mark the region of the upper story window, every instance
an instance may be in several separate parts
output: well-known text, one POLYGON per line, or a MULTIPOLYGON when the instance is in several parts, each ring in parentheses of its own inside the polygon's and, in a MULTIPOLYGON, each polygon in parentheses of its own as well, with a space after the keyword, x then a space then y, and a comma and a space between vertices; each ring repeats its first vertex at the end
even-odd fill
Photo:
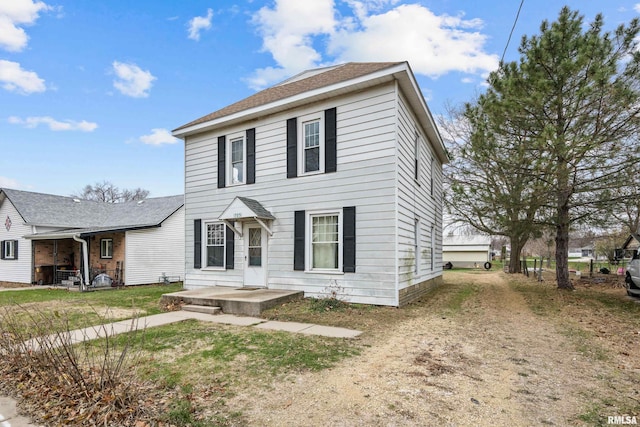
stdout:
POLYGON ((113 256, 113 239, 109 238, 107 239, 101 239, 100 242, 100 258, 105 259, 111 259, 113 256))
POLYGON ((320 172, 321 145, 320 142, 321 138, 320 127, 320 119, 315 120, 303 123, 303 130, 302 128, 304 143, 304 151, 303 155, 304 161, 304 169, 301 173, 320 172))
POLYGON ((287 139, 286 143, 287 153, 287 178, 293 178, 304 175, 336 172, 337 168, 337 112, 335 107, 326 110, 288 119, 286 125, 287 139))
POLYGON ((228 178, 230 184, 232 185, 245 183, 246 168, 245 147, 245 138, 241 135, 240 137, 230 138, 229 145, 229 166, 228 168, 230 176, 228 178))
POLYGON ((250 184, 255 183, 256 137, 255 127, 245 131, 236 133, 229 135, 222 135, 218 137, 217 148, 217 188, 224 188, 231 185, 250 184))
POLYGON ((419 170, 420 166, 420 139, 419 135, 417 131, 415 131, 414 136, 414 179, 418 182, 420 178, 420 174, 419 170))
POLYGON ((325 151, 323 121, 322 117, 314 115, 303 117, 299 119, 300 126, 300 133, 302 144, 299 144, 301 162, 299 166, 299 175, 314 173, 320 173, 324 172, 324 157, 325 151))

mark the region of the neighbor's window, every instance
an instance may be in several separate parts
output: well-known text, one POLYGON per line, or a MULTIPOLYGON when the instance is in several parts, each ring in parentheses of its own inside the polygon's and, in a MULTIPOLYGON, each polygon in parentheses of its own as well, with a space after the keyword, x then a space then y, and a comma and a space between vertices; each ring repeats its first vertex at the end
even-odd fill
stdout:
POLYGON ((245 182, 245 137, 239 137, 230 139, 230 168, 228 168, 230 172, 229 182, 232 184, 241 184, 245 182))
POLYGON ((100 258, 107 259, 111 259, 113 256, 113 239, 109 238, 110 239, 101 239, 100 248, 100 258))
POLYGON ((325 269, 336 270, 340 269, 341 260, 340 213, 332 213, 330 214, 314 214, 310 215, 311 235, 311 244, 310 249, 311 255, 310 259, 311 263, 311 269, 325 269))
POLYGON ((5 240, 7 241, 2 241, 2 257, 0 258, 10 260, 17 259, 17 240, 5 240))
POLYGON ((224 267, 225 249, 225 225, 222 223, 206 223, 206 267, 224 267))

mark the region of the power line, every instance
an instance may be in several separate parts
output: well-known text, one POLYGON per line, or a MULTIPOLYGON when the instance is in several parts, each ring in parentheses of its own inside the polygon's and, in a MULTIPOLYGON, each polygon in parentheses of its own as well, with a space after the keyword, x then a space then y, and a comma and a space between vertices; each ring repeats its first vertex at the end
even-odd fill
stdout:
POLYGON ((506 44, 500 61, 501 65, 503 63, 505 55, 514 31, 524 2, 524 0, 521 0, 519 8, 512 27, 506 44))

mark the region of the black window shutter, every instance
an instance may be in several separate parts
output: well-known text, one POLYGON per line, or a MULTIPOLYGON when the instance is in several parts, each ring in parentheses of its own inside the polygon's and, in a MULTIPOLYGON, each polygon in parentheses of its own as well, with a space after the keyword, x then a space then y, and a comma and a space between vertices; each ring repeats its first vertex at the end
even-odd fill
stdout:
POLYGON ((292 178, 297 176, 297 118, 292 118, 287 120, 287 178, 292 178))
POLYGON ((13 242, 14 246, 14 259, 18 260, 18 240, 14 240, 13 242))
POLYGON ((305 211, 295 211, 294 216, 294 270, 299 271, 305 271, 305 211))
POLYGON ((337 168, 337 135, 336 131, 337 125, 336 108, 333 108, 325 110, 325 117, 324 121, 325 131, 325 173, 336 172, 337 168))
POLYGON ((343 210, 343 272, 355 273, 356 269, 356 207, 344 207, 343 210))
POLYGON ((5 259, 5 241, 0 241, 0 259, 5 259))
POLYGON ((226 261, 225 266, 226 264, 226 269, 234 269, 234 265, 235 259, 234 261, 235 248, 234 244, 235 240, 235 235, 233 231, 227 226, 226 227, 225 238, 226 242, 225 249, 226 250, 225 257, 226 261))
POLYGON ((255 183, 255 143, 256 145, 255 136, 255 127, 246 131, 247 167, 247 184, 251 184, 255 183))
POLYGON ((194 222, 194 269, 200 269, 202 264, 202 235, 201 220, 197 218, 194 222))
POLYGON ((218 167, 217 188, 224 188, 226 185, 226 172, 225 168, 226 162, 226 137, 221 135, 218 139, 218 167))

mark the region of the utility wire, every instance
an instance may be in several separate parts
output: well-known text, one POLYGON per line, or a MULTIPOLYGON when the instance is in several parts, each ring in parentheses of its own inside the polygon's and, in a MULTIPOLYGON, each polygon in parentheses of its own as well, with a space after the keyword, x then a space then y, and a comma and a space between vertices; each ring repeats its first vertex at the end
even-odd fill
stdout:
POLYGON ((519 8, 512 27, 506 44, 501 58, 500 63, 503 64, 504 58, 511 39, 517 23, 524 1, 525 0, 521 0, 519 8))

